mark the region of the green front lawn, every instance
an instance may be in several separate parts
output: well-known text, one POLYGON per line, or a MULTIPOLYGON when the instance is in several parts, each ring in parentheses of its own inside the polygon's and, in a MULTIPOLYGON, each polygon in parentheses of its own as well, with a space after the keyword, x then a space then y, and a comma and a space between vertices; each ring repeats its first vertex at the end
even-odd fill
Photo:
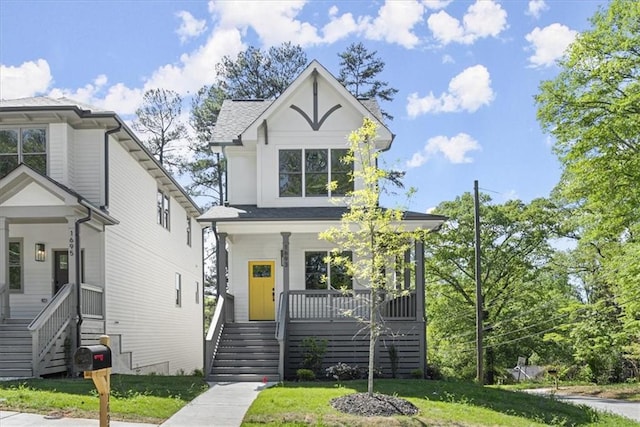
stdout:
MULTIPOLYGON (((209 387, 202 377, 187 376, 125 375, 111 375, 110 416, 112 420, 122 420, 153 423, 157 424, 163 422, 186 404, 209 387)), ((31 379, 0 382, 0 408, 6 410, 47 414, 58 414, 68 417, 99 418, 99 398, 92 379, 31 379)))
POLYGON ((575 406, 545 397, 487 387, 481 387, 472 383, 413 380, 376 380, 375 385, 376 392, 402 397, 416 405, 421 412, 415 416, 401 416, 390 418, 366 418, 343 414, 333 409, 329 403, 331 398, 347 394, 366 391, 366 381, 345 382, 340 384, 325 382, 289 383, 262 391, 244 418, 243 426, 273 425, 284 426, 315 425, 338 426, 421 426, 427 425, 446 426, 531 426, 554 425, 577 426, 640 426, 640 424, 617 416, 599 413, 589 408, 575 406))

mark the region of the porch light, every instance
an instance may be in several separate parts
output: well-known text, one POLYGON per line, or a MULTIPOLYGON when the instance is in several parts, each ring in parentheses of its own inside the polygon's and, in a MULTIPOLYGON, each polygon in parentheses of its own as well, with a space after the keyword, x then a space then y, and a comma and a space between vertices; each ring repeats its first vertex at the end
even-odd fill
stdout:
POLYGON ((42 262, 44 262, 46 258, 46 254, 45 245, 44 243, 36 243, 35 246, 35 261, 42 262))

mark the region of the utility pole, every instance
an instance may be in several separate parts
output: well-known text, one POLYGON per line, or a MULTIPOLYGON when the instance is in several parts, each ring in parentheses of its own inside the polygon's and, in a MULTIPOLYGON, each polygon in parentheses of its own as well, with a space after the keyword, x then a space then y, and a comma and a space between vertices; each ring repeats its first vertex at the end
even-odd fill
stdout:
POLYGON ((476 380, 480 385, 484 385, 483 366, 483 304, 481 280, 481 254, 479 200, 478 181, 474 180, 474 208, 475 230, 475 273, 476 295, 476 345, 477 371, 476 380))

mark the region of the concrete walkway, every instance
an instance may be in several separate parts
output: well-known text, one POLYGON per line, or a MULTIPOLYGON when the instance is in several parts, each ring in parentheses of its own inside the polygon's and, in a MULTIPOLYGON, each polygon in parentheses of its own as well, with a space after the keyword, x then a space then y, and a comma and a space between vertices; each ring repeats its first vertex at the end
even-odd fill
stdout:
MULTIPOLYGON (((246 412, 260 391, 274 384, 252 383, 209 383, 210 387, 208 391, 204 392, 163 423, 161 427, 239 427, 246 412)), ((93 419, 61 418, 35 414, 6 411, 0 411, 0 427, 98 427, 100 421, 93 419)), ((135 423, 131 422, 111 421, 110 427, 150 427, 154 424, 135 423)))

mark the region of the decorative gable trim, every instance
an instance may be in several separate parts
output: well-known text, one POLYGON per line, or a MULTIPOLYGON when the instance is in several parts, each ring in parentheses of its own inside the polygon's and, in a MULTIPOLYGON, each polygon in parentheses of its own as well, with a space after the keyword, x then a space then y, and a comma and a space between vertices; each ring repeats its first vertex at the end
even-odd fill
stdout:
POLYGON ((302 115, 302 116, 307 122, 309 124, 313 131, 318 131, 321 127, 324 122, 333 112, 342 107, 341 104, 337 104, 332 107, 326 112, 318 122, 318 85, 317 78, 318 72, 316 68, 314 68, 312 73, 313 79, 313 122, 311 119, 301 108, 293 104, 289 107, 292 109, 302 115))

